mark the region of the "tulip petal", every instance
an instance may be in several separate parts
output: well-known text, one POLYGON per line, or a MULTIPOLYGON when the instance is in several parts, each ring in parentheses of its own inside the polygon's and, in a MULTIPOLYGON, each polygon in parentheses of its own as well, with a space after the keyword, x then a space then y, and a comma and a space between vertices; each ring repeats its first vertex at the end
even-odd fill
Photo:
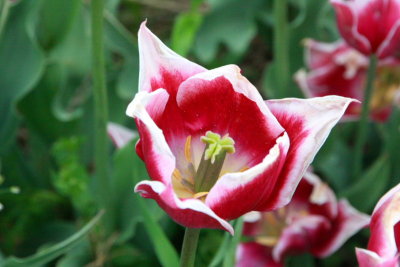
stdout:
POLYGON ((356 9, 353 4, 354 1, 330 0, 336 12, 338 28, 341 34, 348 44, 352 46, 361 52, 368 55, 372 52, 372 48, 370 43, 368 39, 364 36, 359 33, 357 28, 358 26, 358 18, 356 9))
POLYGON ((378 203, 373 213, 370 226, 371 230, 371 235, 368 246, 368 249, 387 259, 391 259, 397 255, 399 251, 397 244, 400 241, 395 239, 398 238, 397 228, 400 221, 400 184, 399 184, 387 193, 378 203))
POLYGON ((397 57, 399 57, 400 56, 399 52, 400 48, 400 18, 393 26, 390 31, 388 35, 384 40, 378 49, 377 54, 379 58, 387 58, 393 55, 397 57))
POLYGON ((361 229, 369 224, 370 219, 367 215, 360 212, 355 209, 345 200, 341 200, 338 205, 338 215, 332 223, 329 238, 324 242, 313 248, 312 253, 318 257, 326 257, 332 254, 339 248, 352 236, 361 229))
POLYGON ((109 122, 107 125, 107 132, 110 137, 117 148, 121 148, 124 146, 137 136, 137 133, 123 126, 116 123, 109 122))
POLYGON ((135 186, 135 192, 140 193, 142 197, 155 199, 159 206, 176 222, 186 227, 195 228, 210 228, 223 229, 233 235, 234 231, 231 225, 226 221, 217 216, 214 212, 201 201, 196 199, 190 199, 180 200, 175 194, 171 185, 166 186, 162 183, 158 181, 142 181, 135 186))
POLYGON ((314 157, 328 136, 332 128, 341 118, 349 104, 357 100, 336 96, 326 96, 326 97, 307 99, 294 99, 270 100, 266 101, 267 105, 283 127, 286 130, 290 140, 290 146, 283 169, 277 183, 277 190, 273 191, 269 199, 264 203, 263 208, 266 210, 272 210, 286 205, 290 200, 300 180, 303 176, 314 157))
POLYGON ((282 261, 284 255, 288 252, 295 252, 299 253, 307 251, 310 247, 314 245, 313 243, 319 240, 322 234, 327 232, 328 229, 329 231, 330 223, 327 218, 317 215, 311 215, 295 220, 283 230, 278 242, 274 247, 272 253, 274 261, 282 261))
POLYGON ((233 65, 229 65, 198 74, 190 78, 180 86, 177 96, 177 104, 182 115, 185 121, 185 128, 189 131, 192 136, 192 140, 197 139, 207 131, 212 131, 221 135, 228 134, 235 142, 235 154, 227 156, 222 172, 238 171, 244 167, 249 168, 262 161, 266 154, 275 144, 276 139, 284 132, 284 130, 266 106, 256 88, 241 75, 238 68, 233 65), (229 169, 229 167, 234 167, 234 169, 229 169), (246 131, 242 130, 246 127, 246 131))
POLYGON ((258 91, 245 77, 241 75, 241 71, 239 67, 235 65, 227 65, 209 71, 200 73, 190 78, 191 79, 200 79, 210 81, 214 80, 219 77, 223 77, 229 81, 231 85, 235 92, 240 93, 256 103, 258 107, 261 111, 267 118, 270 124, 271 131, 275 131, 275 136, 279 135, 283 132, 282 128, 264 103, 264 101, 258 91))
POLYGON ((271 249, 254 242, 248 242, 246 243, 241 243, 238 247, 236 255, 236 267, 284 267, 284 263, 275 262, 272 257, 271 249))
POLYGON ((312 39, 307 39, 303 42, 306 48, 305 51, 305 59, 306 63, 310 69, 314 69, 323 67, 331 65, 335 61, 334 58, 337 52, 343 50, 345 47, 344 41, 340 40, 334 43, 326 43, 318 42, 312 39))
POLYGON ((161 88, 165 88, 171 96, 174 94, 178 88, 179 84, 194 74, 206 71, 203 67, 180 56, 170 49, 156 36, 146 27, 146 21, 141 24, 138 34, 140 68, 139 77, 139 91, 153 91, 161 88))
POLYGON ((398 267, 399 265, 398 260, 399 262, 399 259, 397 255, 396 257, 389 259, 390 260, 381 257, 376 253, 373 251, 368 250, 364 249, 356 248, 356 254, 358 262, 360 267, 398 267))
MULTIPOLYGON (((365 79, 365 69, 358 69, 358 70, 351 79, 346 78, 345 74, 346 70, 344 66, 335 65, 332 61, 331 64, 312 71, 307 74, 304 70, 298 71, 295 76, 296 81, 307 98, 318 97, 329 95, 335 95, 362 100, 363 98, 363 87, 365 79)), ((360 110, 360 103, 351 103, 346 111, 343 119, 347 120, 354 120, 359 116, 360 110)))
POLYGON ((260 210, 260 201, 266 198, 276 190, 281 190, 275 186, 278 182, 277 179, 285 161, 287 151, 289 147, 289 140, 286 133, 276 140, 276 144, 269 152, 262 162, 251 168, 242 172, 228 173, 219 178, 219 179, 209 193, 206 199, 206 204, 210 207, 220 216, 224 218, 231 219, 236 218, 244 214, 253 210, 260 210))
POLYGON ((137 124, 140 136, 140 141, 137 145, 137 150, 140 157, 144 160, 150 177, 155 180, 161 181, 165 184, 171 183, 171 179, 176 163, 175 157, 172 153, 166 141, 162 131, 155 123, 151 116, 157 118, 161 114, 168 99, 168 95, 166 91, 162 89, 150 93, 146 92, 138 92, 135 97, 129 105, 127 109, 126 114, 136 119, 137 124), (146 150, 146 153, 141 152, 146 150))

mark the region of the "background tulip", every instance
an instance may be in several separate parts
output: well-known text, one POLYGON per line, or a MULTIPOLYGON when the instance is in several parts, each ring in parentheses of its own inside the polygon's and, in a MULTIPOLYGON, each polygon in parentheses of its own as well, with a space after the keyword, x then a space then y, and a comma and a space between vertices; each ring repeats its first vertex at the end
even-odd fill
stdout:
POLYGON ((360 52, 366 55, 377 54, 380 59, 392 56, 396 57, 400 55, 400 1, 396 0, 330 0, 331 4, 335 7, 338 28, 342 36, 348 44, 356 49, 360 52))
POLYGON ((244 242, 239 246, 237 256, 237 267, 254 266, 270 266, 270 261, 277 266, 284 266, 284 259, 286 255, 308 252, 319 258, 327 257, 336 251, 349 238, 369 223, 369 216, 359 212, 355 209, 345 200, 337 201, 332 190, 314 174, 307 172, 301 181, 290 203, 286 206, 276 211, 263 213, 255 212, 247 214, 245 218, 244 234, 250 241, 244 242))
MULTIPOLYGON (((297 83, 307 97, 315 97, 329 95, 337 95, 354 98, 364 102, 364 92, 367 72, 368 58, 354 49, 350 47, 344 42, 340 40, 334 43, 324 43, 308 39, 304 42, 305 46, 305 59, 309 72, 302 70, 298 71, 295 76, 297 83)), ((379 62, 376 80, 374 82, 370 105, 370 117, 376 121, 383 122, 387 120, 391 113, 392 107, 397 100, 400 90, 400 62, 396 59, 392 57, 379 62)), ((352 103, 344 115, 344 120, 355 120, 359 118, 361 111, 361 105, 358 103, 352 103)))

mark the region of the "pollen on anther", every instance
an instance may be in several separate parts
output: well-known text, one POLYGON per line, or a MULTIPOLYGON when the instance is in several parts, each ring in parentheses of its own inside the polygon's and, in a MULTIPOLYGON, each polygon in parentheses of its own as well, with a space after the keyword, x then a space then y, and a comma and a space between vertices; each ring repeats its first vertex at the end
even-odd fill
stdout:
POLYGON ((193 197, 197 199, 199 199, 206 196, 206 194, 207 196, 209 192, 199 192, 193 195, 193 197))
POLYGON ((192 162, 191 149, 191 136, 188 136, 185 143, 184 152, 185 157, 187 161, 191 163, 192 162))

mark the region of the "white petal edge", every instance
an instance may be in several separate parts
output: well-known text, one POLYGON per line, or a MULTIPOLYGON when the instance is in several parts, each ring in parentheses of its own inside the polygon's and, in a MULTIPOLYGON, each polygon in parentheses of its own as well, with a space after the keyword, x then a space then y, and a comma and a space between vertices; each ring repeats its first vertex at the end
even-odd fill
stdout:
POLYGON ((166 69, 182 70, 190 74, 207 70, 199 65, 179 55, 169 48, 155 35, 146 27, 146 20, 141 25, 138 34, 139 62, 140 62, 139 73, 139 91, 149 91, 151 79, 154 78, 158 78, 160 66, 166 67, 166 69))
MULTIPOLYGON (((189 199, 181 200, 174 194, 173 196, 174 202, 178 208, 182 210, 189 209, 197 212, 202 213, 214 219, 219 222, 221 226, 225 229, 232 235, 234 235, 234 230, 232 226, 226 221, 221 218, 217 215, 207 206, 201 201, 197 199, 189 199)), ((136 185, 134 191, 139 194, 141 191, 137 189, 140 185, 147 185, 151 187, 153 191, 160 195, 166 190, 166 186, 162 183, 158 181, 142 181, 136 185)))
POLYGON ((168 93, 163 89, 159 89, 150 93, 145 91, 137 93, 132 101, 128 106, 125 114, 131 117, 139 119, 148 129, 150 133, 154 146, 159 156, 163 157, 161 161, 168 163, 163 168, 163 173, 162 178, 165 183, 171 183, 171 179, 173 171, 176 165, 176 159, 167 143, 162 131, 155 123, 148 113, 146 109, 146 105, 155 97, 161 96, 164 97, 168 97, 168 93))
POLYGON ((279 204, 274 208, 279 208, 289 203, 294 192, 293 188, 296 188, 301 179, 317 153, 329 135, 330 131, 341 118, 345 112, 350 103, 359 101, 355 99, 347 98, 333 95, 331 96, 318 97, 307 99, 288 98, 282 99, 264 101, 269 105, 283 105, 287 106, 283 110, 288 114, 297 114, 306 120, 305 125, 305 129, 313 129, 313 138, 308 138, 301 148, 308 147, 303 163, 299 168, 291 170, 288 175, 292 176, 297 172, 296 178, 293 178, 287 181, 288 182, 279 194, 277 201, 279 204), (324 124, 321 124, 321 112, 323 112, 325 117, 324 124), (301 105, 304 109, 298 110, 296 103, 301 105), (299 112, 303 112, 300 115, 299 112))
POLYGON ((137 132, 129 129, 119 124, 111 122, 110 121, 107 125, 107 130, 108 134, 111 138, 115 144, 117 148, 121 148, 138 136, 137 132))

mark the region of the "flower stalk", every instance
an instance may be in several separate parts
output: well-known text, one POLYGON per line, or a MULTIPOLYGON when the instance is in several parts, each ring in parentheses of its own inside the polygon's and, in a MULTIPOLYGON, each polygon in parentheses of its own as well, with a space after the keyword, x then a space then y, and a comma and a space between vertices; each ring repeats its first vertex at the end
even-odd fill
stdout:
POLYGON ((288 97, 288 83, 290 79, 289 54, 288 26, 287 17, 287 0, 274 0, 274 17, 275 21, 274 26, 274 47, 273 45, 275 68, 275 74, 277 78, 277 87, 280 93, 277 97, 288 97))
POLYGON ((5 27, 8 17, 10 8, 12 4, 12 1, 10 0, 3 0, 3 4, 2 5, 0 4, 1 11, 0 12, 0 39, 1 39, 3 31, 5 27))
POLYGON ((374 82, 376 74, 378 59, 376 55, 372 54, 369 58, 369 65, 367 74, 367 78, 366 87, 364 93, 364 100, 362 104, 362 109, 360 118, 358 126, 358 131, 354 151, 355 157, 354 155, 353 176, 353 180, 357 180, 360 175, 362 167, 362 162, 363 148, 365 144, 367 135, 368 127, 368 119, 370 108, 370 104, 373 87, 374 82))
POLYGON ((181 252, 181 256, 180 267, 190 267, 194 266, 195 259, 198 241, 200 230, 201 229, 191 228, 186 228, 181 252))
POLYGON ((104 0, 92 0, 91 5, 92 9, 91 16, 92 44, 92 65, 93 87, 94 104, 95 128, 95 153, 94 157, 97 182, 96 192, 100 205, 106 208, 109 206, 108 195, 109 182, 108 179, 108 138, 107 134, 108 108, 106 87, 104 49, 104 43, 103 32, 104 24, 103 20, 104 0))

